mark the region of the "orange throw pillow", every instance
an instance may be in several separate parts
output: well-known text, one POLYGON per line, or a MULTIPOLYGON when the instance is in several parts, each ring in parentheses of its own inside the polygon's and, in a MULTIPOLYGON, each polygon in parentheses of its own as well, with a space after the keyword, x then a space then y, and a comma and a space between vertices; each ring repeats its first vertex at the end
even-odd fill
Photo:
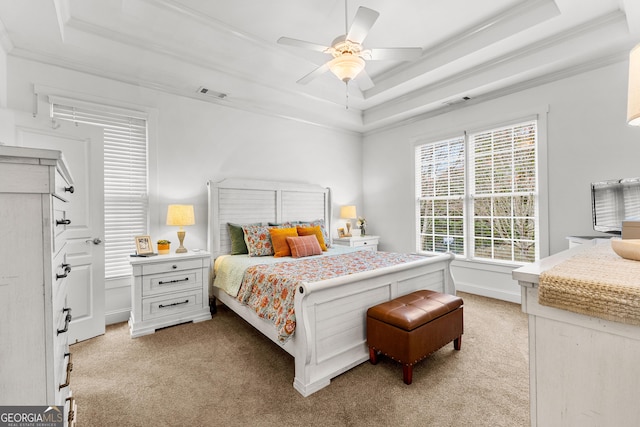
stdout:
POLYGON ((287 237, 294 237, 298 236, 296 228, 290 227, 292 228, 270 228, 269 231, 271 238, 273 248, 274 252, 274 257, 278 257, 291 256, 291 251, 289 246, 287 242, 287 237))
POLYGON ((327 247, 323 237, 322 231, 320 226, 306 227, 301 227, 297 226, 297 235, 302 236, 315 235, 322 250, 323 251, 327 251, 327 247))

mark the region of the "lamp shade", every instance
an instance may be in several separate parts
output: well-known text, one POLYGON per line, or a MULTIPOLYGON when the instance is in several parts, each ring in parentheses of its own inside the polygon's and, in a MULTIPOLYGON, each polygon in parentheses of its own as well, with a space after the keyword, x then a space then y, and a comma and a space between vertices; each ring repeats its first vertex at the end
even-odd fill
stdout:
POLYGON ((346 53, 331 60, 328 65, 330 70, 342 81, 347 82, 356 77, 365 67, 365 61, 358 56, 346 53))
POLYGON ((357 218, 356 207, 352 205, 348 205, 346 206, 342 206, 340 212, 340 217, 343 219, 355 219, 357 218))
POLYGON ((640 44, 631 50, 629 60, 629 73, 628 96, 628 100, 627 121, 629 125, 640 126, 640 44))
POLYGON ((195 218, 193 205, 169 205, 167 212, 167 219, 166 224, 169 225, 178 226, 195 225, 195 218))

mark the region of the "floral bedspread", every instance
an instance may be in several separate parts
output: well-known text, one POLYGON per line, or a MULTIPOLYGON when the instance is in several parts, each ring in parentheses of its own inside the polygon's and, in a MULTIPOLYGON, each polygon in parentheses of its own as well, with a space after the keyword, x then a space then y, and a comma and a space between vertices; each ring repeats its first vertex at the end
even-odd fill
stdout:
POLYGON ((237 300, 253 309, 259 316, 272 322, 277 328, 279 340, 284 343, 290 338, 295 329, 296 322, 294 310, 294 298, 297 285, 303 282, 309 283, 370 270, 396 265, 418 260, 424 258, 416 255, 383 252, 357 251, 349 253, 338 255, 316 257, 308 259, 274 264, 262 264, 249 267, 245 272, 240 289, 237 296, 237 300))

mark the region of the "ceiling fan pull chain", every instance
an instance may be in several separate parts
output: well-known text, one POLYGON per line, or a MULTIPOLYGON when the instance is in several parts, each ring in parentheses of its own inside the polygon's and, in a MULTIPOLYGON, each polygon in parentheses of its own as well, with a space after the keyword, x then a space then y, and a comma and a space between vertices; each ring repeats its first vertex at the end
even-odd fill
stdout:
POLYGON ((348 86, 348 82, 349 81, 345 82, 346 91, 345 102, 345 109, 348 110, 349 106, 348 107, 349 95, 348 86))

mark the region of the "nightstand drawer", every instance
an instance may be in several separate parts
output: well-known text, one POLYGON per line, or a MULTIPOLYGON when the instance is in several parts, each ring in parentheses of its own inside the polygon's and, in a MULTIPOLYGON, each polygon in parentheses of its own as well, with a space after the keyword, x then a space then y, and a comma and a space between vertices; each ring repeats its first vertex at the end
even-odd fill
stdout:
POLYGON ((194 270, 177 271, 170 273, 158 274, 146 276, 143 277, 143 287, 142 296, 145 297, 161 293, 177 291, 195 287, 202 288, 202 269, 196 269, 194 270))
POLYGON ((375 238, 374 239, 370 239, 364 240, 353 241, 351 245, 353 247, 370 246, 374 246, 378 244, 378 240, 379 239, 375 238))
POLYGON ((196 289, 168 295, 164 295, 143 299, 142 305, 143 315, 143 321, 154 319, 165 316, 173 315, 194 310, 202 309, 202 289, 196 289))
POLYGON ((187 270, 200 268, 204 267, 201 259, 192 259, 190 260, 176 260, 168 262, 162 262, 147 264, 142 266, 142 274, 145 275, 170 272, 173 271, 187 270))
POLYGON ((342 246, 348 246, 353 248, 357 248, 357 250, 365 250, 374 252, 378 250, 377 249, 379 242, 379 236, 372 235, 368 235, 364 236, 356 236, 333 239, 334 244, 342 246))

